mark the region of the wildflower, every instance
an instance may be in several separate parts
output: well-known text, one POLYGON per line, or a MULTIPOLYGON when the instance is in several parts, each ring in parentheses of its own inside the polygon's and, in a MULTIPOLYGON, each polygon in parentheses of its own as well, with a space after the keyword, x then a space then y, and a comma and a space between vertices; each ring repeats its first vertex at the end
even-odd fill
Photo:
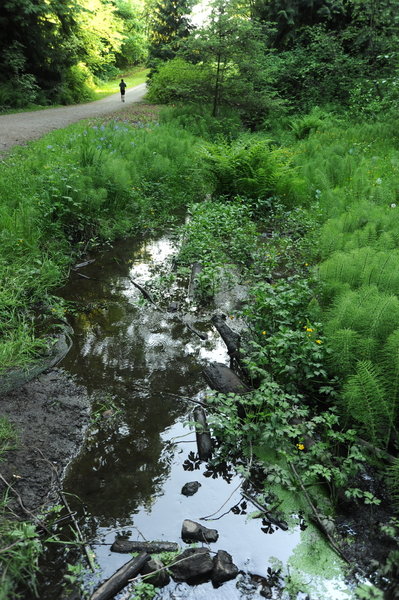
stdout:
POLYGON ((262 331, 262 335, 266 335, 268 333, 266 331, 262 331))
POLYGON ((396 208, 397 204, 396 206, 396 203, 391 203, 390 207, 391 205, 391 208, 396 208))
POLYGON ((308 263, 304 263, 305 266, 309 266, 308 263))
POLYGON ((309 332, 313 332, 314 330, 312 328, 306 327, 306 331, 309 332))
POLYGON ((47 149, 53 149, 53 146, 49 144, 49 145, 46 146, 47 149))
POLYGON ((322 344, 322 341, 319 339, 318 339, 314 341, 318 344, 322 344))
POLYGON ((302 450, 301 451, 305 449, 305 447, 303 443, 297 443, 296 446, 298 449, 298 450, 302 450))
POLYGON ((381 178, 377 178, 376 183, 380 185, 382 183, 382 179, 381 178))

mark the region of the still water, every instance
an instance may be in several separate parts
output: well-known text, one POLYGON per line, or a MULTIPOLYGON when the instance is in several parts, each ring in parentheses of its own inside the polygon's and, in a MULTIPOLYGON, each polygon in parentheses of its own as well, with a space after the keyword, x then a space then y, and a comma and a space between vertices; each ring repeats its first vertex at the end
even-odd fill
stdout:
MULTIPOLYGON (((153 240, 125 241, 96 256, 95 261, 77 270, 61 293, 65 300, 77 303, 71 323, 74 330, 73 347, 60 365, 86 387, 94 401, 93 425, 90 429, 85 446, 70 468, 65 483, 65 491, 80 499, 75 505, 87 536, 94 541, 92 545, 99 567, 97 575, 87 578, 94 587, 130 559, 129 555, 113 553, 109 549, 116 536, 127 535, 130 539, 173 541, 184 547, 180 535, 183 520, 187 518, 219 530, 219 539, 210 549, 228 551, 241 572, 238 578, 215 589, 210 583, 197 586, 172 583, 158 593, 157 598, 175 600, 186 599, 235 600, 261 597, 261 586, 249 578, 249 573, 268 578, 274 556, 285 564, 300 539, 299 527, 287 532, 277 529, 266 532, 260 519, 248 519, 248 514, 257 511, 254 506, 242 504, 239 477, 229 468, 222 474, 210 470, 196 459, 195 435, 188 423, 194 405, 188 400, 198 398, 207 388, 201 370, 212 361, 230 364, 224 344, 210 322, 211 312, 206 312, 186 301, 187 295, 185 286, 173 291, 173 300, 180 299, 179 315, 187 314, 197 329, 209 335, 205 342, 185 327, 172 311, 168 312, 169 299, 165 295, 157 300, 162 306, 162 312, 143 298, 141 292, 132 284, 131 279, 147 287, 160 266, 171 265, 176 249, 173 237, 166 235, 153 240), (186 497, 181 494, 182 485, 190 481, 198 481, 202 485, 194 496, 186 497), (216 520, 199 521, 210 514, 216 520)), ((341 583, 333 582, 326 598, 344 598, 340 591, 341 583)), ((45 592, 43 598, 57 598, 45 592)), ((125 591, 117 598, 129 598, 125 591)), ((324 596, 313 597, 322 600, 324 596)))

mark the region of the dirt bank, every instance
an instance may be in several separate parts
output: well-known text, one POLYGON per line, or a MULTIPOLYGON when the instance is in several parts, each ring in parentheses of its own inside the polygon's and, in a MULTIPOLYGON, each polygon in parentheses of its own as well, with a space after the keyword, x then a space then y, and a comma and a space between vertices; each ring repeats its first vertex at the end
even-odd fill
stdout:
MULTIPOLYGON (((56 499, 56 476, 48 461, 56 467, 58 473, 61 477, 67 465, 80 448, 84 434, 89 422, 90 408, 89 398, 84 388, 78 385, 61 369, 53 368, 22 386, 0 397, 0 414, 7 417, 17 430, 19 438, 15 449, 7 451, 0 465, 0 472, 2 476, 20 496, 27 510, 37 513, 41 507, 56 499)), ((26 519, 28 515, 22 508, 16 494, 9 491, 10 508, 26 519)), ((6 490, 5 482, 0 480, 0 495, 6 490)))

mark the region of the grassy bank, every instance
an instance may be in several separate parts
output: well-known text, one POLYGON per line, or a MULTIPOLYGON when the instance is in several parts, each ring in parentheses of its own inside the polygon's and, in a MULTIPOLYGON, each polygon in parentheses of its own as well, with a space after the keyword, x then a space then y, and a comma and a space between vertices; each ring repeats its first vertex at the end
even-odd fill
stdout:
POLYGON ((193 217, 184 229, 185 244, 178 260, 183 268, 198 260, 204 266, 198 283, 201 301, 209 303, 226 273, 248 287, 248 301, 238 314, 249 326, 244 348, 245 368, 255 390, 244 398, 215 398, 220 411, 212 419, 213 431, 225 441, 221 453, 259 457, 266 489, 285 487, 298 496, 298 506, 303 504, 303 488, 323 515, 333 515, 335 507, 352 503, 360 510, 369 510, 388 500, 362 483, 361 473, 369 476, 369 465, 373 465, 373 478, 389 485, 393 505, 399 494, 399 464, 395 430, 398 415, 399 287, 396 271, 399 240, 399 221, 397 203, 399 156, 396 121, 357 124, 318 110, 318 114, 292 120, 287 127, 253 134, 243 131, 234 112, 214 120, 205 111, 187 107, 158 113, 134 110, 122 121, 86 122, 49 135, 27 148, 15 151, 0 167, 1 218, 0 309, 2 328, 0 367, 3 373, 11 367, 20 367, 45 350, 49 340, 37 335, 37 328, 63 314, 64 308, 52 290, 66 278, 73 261, 101 244, 173 222, 173 214, 189 205, 193 217), (392 457, 389 469, 380 459, 387 452, 392 457))

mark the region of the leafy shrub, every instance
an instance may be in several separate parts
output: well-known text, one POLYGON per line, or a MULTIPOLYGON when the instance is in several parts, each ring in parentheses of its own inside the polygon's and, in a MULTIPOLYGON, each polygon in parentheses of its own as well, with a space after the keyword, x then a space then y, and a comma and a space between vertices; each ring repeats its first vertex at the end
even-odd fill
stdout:
POLYGON ((176 102, 180 102, 193 103, 197 104, 202 102, 209 103, 212 96, 209 84, 210 79, 210 73, 209 68, 200 64, 192 64, 180 58, 176 58, 161 65, 156 73, 154 73, 151 79, 147 96, 147 100, 151 102, 157 102, 165 104, 176 102))

